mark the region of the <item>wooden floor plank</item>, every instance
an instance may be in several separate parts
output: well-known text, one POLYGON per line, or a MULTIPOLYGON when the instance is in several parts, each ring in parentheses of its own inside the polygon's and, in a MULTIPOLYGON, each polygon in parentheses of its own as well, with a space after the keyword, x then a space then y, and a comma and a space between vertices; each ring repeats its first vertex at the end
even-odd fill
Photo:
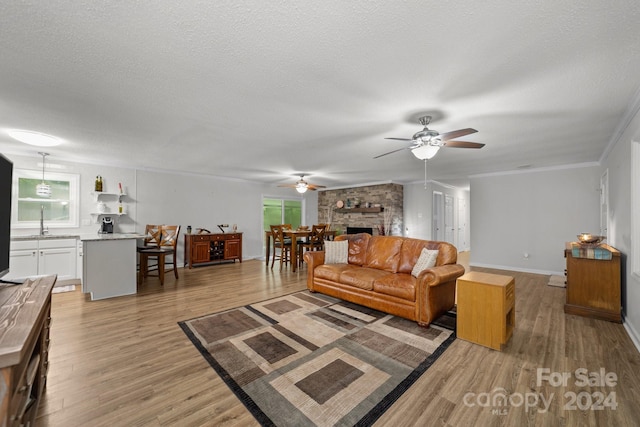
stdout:
MULTIPOLYGON (((53 295, 50 364, 47 389, 37 422, 39 426, 232 426, 259 425, 207 363, 178 326, 177 322, 306 289, 306 266, 296 273, 267 269, 261 261, 249 260, 241 263, 180 270, 179 280, 167 275, 164 287, 154 278, 147 279, 137 295, 91 302, 79 290, 53 295)), ((515 276, 516 282, 516 330, 502 353, 458 339, 376 423, 380 426, 444 425, 457 426, 482 425, 508 426, 515 425, 604 425, 631 426, 640 424, 639 394, 640 374, 640 355, 633 345, 622 325, 563 314, 565 289, 547 286, 548 276, 476 268, 476 270, 515 276), (597 372, 601 367, 618 375, 616 387, 577 387, 572 377, 566 386, 537 385, 537 370, 544 367, 552 372, 573 372, 580 367, 597 372), (548 412, 541 412, 542 405, 526 409, 523 405, 498 408, 478 405, 477 397, 482 393, 490 393, 500 388, 511 394, 542 393, 555 395, 548 412), (615 393, 618 405, 616 410, 566 410, 564 393, 605 391, 615 393)), ((461 262, 468 262, 468 255, 461 254, 461 262)))

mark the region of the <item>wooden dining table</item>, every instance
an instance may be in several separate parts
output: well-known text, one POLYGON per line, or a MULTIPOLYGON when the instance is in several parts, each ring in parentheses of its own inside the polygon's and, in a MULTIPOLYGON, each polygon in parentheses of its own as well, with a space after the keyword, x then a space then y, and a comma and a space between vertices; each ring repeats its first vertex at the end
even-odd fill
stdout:
MULTIPOLYGON (((308 239, 312 232, 311 230, 283 230, 284 235, 291 238, 292 245, 291 246, 291 263, 293 272, 297 271, 298 259, 298 238, 303 238, 308 239)), ((265 255, 266 264, 268 267, 270 257, 272 232, 268 229, 265 233, 265 248, 266 246, 265 255)), ((326 238, 332 241, 336 234, 336 230, 325 230, 325 238, 326 238)))

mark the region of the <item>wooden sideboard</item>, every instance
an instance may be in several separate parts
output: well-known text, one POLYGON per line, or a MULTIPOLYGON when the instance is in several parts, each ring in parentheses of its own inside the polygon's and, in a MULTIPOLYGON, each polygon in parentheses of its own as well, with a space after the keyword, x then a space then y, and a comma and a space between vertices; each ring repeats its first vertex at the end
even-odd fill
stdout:
POLYGON ((607 260, 582 257, 574 257, 572 243, 568 242, 565 246, 567 284, 566 289, 566 303, 564 307, 565 313, 621 323, 621 255, 619 251, 609 245, 603 244, 598 247, 611 252, 611 259, 607 260))
POLYGON ((190 267, 225 262, 235 262, 236 259, 242 262, 242 232, 235 232, 231 233, 216 233, 184 234, 184 265, 190 267))
POLYGON ((0 331, 0 426, 19 426, 34 425, 39 404, 46 385, 49 345, 49 331, 51 323, 51 292, 56 281, 56 275, 27 280, 22 284, 0 288, 0 324, 4 325, 0 331))

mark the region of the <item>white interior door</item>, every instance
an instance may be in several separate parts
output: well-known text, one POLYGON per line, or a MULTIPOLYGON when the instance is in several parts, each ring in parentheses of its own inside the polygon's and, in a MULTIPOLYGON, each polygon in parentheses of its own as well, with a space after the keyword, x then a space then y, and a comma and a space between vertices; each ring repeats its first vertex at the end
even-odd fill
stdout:
POLYGON ((448 194, 444 194, 444 239, 445 241, 455 245, 454 238, 455 238, 454 215, 454 198, 448 194))
POLYGON ((456 244, 459 251, 463 251, 467 249, 466 234, 467 219, 466 216, 466 200, 462 198, 458 198, 458 215, 457 240, 456 244))
POLYGON ((433 207, 432 220, 432 240, 436 240, 441 241, 444 239, 444 212, 443 193, 434 190, 433 194, 432 207, 433 207))
POLYGON ((605 171, 601 177, 600 188, 600 213, 601 211, 600 220, 600 235, 604 236, 608 236, 608 224, 609 220, 608 213, 608 171, 605 171))

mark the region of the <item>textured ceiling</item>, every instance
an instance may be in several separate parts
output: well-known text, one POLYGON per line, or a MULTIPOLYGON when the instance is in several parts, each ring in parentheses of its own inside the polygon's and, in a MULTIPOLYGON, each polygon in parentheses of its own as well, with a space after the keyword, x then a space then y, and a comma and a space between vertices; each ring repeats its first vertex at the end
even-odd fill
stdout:
MULTIPOLYGON (((422 180, 425 166, 407 150, 373 160, 374 156, 405 146, 405 142, 384 140, 388 137, 409 137, 421 128, 415 119, 425 112, 435 116, 430 128, 443 132, 470 126, 480 132, 461 139, 486 143, 482 150, 444 149, 429 163, 429 178, 452 183, 464 182, 468 175, 513 170, 528 164, 535 168, 598 161, 640 88, 640 4, 637 0, 568 2, 549 0, 533 2, 490 1, 358 1, 326 0, 321 2, 271 1, 97 2, 90 0, 66 1, 1 2, 0 9, 0 128, 24 128, 52 134, 67 140, 65 145, 49 149, 52 159, 150 169, 162 169, 240 178, 272 184, 296 182, 295 173, 306 172, 309 181, 331 187, 384 181, 411 182, 422 180)), ((38 149, 14 141, 0 131, 0 152, 37 156, 38 149)))

